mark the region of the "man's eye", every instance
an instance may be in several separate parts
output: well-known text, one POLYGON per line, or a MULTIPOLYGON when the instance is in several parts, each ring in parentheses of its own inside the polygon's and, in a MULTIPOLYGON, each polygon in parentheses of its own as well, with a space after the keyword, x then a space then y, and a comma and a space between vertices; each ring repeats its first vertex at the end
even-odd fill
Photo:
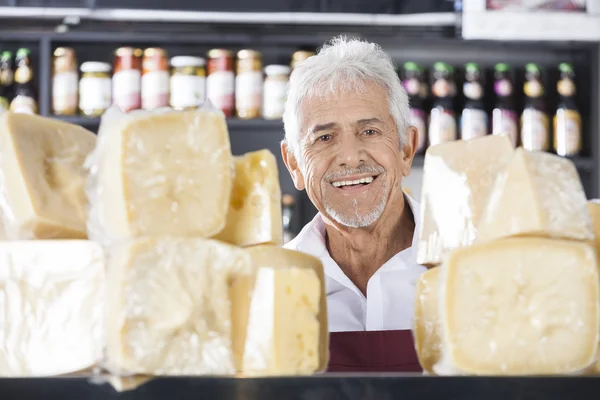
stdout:
POLYGON ((332 136, 333 135, 327 134, 323 135, 322 135, 317 138, 318 141, 327 141, 331 140, 332 136))
POLYGON ((377 134, 377 131, 376 131, 372 129, 368 129, 364 131, 365 134, 369 136, 377 134))

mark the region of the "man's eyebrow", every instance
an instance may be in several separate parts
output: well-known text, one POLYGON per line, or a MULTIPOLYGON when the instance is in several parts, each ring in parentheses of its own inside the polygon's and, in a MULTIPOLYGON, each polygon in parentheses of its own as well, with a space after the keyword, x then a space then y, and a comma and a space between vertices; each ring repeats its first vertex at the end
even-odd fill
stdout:
POLYGON ((375 118, 362 119, 357 121, 357 124, 362 126, 375 123, 381 123, 382 121, 378 118, 375 117, 375 118))
POLYGON ((316 125, 310 129, 310 133, 312 134, 316 133, 320 131, 329 130, 337 126, 338 125, 334 122, 333 122, 325 124, 317 125, 316 125))

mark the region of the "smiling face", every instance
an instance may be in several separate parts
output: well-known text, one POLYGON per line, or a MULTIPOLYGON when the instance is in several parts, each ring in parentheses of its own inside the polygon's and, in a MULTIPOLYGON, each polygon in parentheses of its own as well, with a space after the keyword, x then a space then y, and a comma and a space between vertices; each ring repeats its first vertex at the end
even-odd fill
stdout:
POLYGON ((402 178, 410 173, 414 144, 414 128, 408 129, 409 144, 402 148, 395 121, 390 113, 387 92, 376 83, 367 82, 363 90, 339 93, 333 97, 311 98, 304 101, 301 107, 301 132, 298 161, 293 155, 283 155, 298 190, 306 189, 311 200, 320 212, 343 226, 358 228, 370 226, 379 219, 392 199, 402 196, 401 184, 402 178))

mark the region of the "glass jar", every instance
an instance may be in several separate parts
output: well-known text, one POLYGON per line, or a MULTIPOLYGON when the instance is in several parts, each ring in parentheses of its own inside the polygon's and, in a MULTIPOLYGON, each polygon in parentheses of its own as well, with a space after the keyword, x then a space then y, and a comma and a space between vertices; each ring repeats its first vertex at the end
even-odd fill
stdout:
POLYGON ((112 81, 113 104, 120 108, 123 112, 139 109, 141 105, 141 77, 142 49, 135 49, 131 47, 121 47, 115 51, 114 68, 114 73, 112 81))
POLYGON ((76 115, 78 108, 78 65, 75 51, 71 48, 59 47, 54 51, 53 64, 52 93, 52 113, 55 115, 76 115))
POLYGON ((170 81, 170 106, 180 110, 197 107, 204 103, 206 94, 206 82, 205 59, 200 57, 182 56, 172 57, 170 62, 172 69, 170 81))
POLYGON ((241 50, 237 53, 237 66, 236 70, 237 74, 235 84, 235 104, 237 116, 242 119, 260 118, 261 113, 263 84, 262 61, 261 53, 257 51, 245 49, 241 50))
POLYGON ((147 48, 144 52, 143 60, 142 64, 143 68, 141 84, 142 109, 151 110, 163 107, 167 107, 169 103, 169 73, 167 56, 167 52, 160 48, 147 48))
POLYGON ((81 78, 79 82, 79 108, 81 113, 90 117, 98 117, 102 115, 106 109, 110 107, 111 103, 111 75, 110 77, 111 68, 110 64, 101 62, 86 62, 81 65, 81 78))
POLYGON ((235 78, 233 68, 233 56, 230 51, 223 49, 213 49, 208 52, 207 85, 207 97, 216 108, 221 110, 227 117, 232 116, 234 105, 234 94, 235 78))
POLYGON ((264 83, 263 98, 263 118, 268 119, 280 119, 283 115, 286 97, 287 93, 287 89, 291 68, 285 65, 270 65, 265 68, 266 79, 264 83))
POLYGON ((295 52, 294 52, 292 56, 292 60, 290 66, 293 70, 296 66, 299 63, 316 54, 312 51, 308 51, 300 50, 295 52))

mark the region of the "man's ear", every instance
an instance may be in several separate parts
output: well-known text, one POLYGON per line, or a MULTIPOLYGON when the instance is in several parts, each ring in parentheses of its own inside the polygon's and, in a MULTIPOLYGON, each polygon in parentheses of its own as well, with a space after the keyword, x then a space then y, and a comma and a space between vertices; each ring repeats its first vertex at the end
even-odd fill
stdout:
POLYGON ((300 191, 305 189, 305 184, 303 175, 298 165, 298 162, 295 156, 289 149, 284 139, 281 143, 281 151, 283 160, 294 182, 296 189, 300 191))
POLYGON ((409 126, 406 131, 407 141, 403 147, 401 153, 403 163, 402 164, 402 173, 405 177, 410 175, 411 168, 412 164, 416 151, 418 143, 418 132, 417 128, 413 126, 409 126))

